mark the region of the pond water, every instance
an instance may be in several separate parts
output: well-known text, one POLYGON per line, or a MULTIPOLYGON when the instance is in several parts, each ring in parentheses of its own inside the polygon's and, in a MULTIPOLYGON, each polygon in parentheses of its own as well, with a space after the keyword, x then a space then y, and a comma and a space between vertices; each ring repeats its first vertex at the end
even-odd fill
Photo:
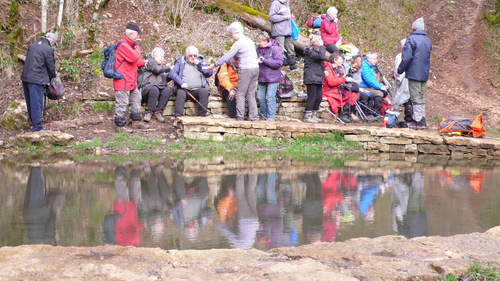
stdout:
POLYGON ((23 165, 5 161, 0 163, 0 246, 13 246, 27 244, 47 244, 67 246, 91 246, 111 244, 172 249, 255 248, 265 250, 277 247, 296 246, 317 242, 343 241, 358 237, 376 237, 386 235, 402 235, 408 237, 440 235, 445 236, 484 231, 500 224, 500 169, 490 168, 459 167, 401 162, 389 163, 357 161, 333 168, 317 163, 305 163, 294 160, 231 160, 220 158, 177 160, 167 159, 153 163, 149 162, 118 164, 106 161, 64 162, 48 165, 23 165))

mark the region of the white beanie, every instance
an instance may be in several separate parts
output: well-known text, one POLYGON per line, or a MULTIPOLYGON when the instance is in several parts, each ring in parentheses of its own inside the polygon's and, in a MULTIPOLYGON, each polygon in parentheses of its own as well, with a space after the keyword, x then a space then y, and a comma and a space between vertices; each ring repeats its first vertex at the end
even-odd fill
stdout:
POLYGON ((237 33, 243 33, 244 29, 241 23, 239 22, 232 22, 227 28, 227 32, 232 33, 230 34, 237 33))
POLYGON ((425 30, 425 26, 423 17, 416 19, 415 21, 412 25, 412 29, 415 30, 425 30))

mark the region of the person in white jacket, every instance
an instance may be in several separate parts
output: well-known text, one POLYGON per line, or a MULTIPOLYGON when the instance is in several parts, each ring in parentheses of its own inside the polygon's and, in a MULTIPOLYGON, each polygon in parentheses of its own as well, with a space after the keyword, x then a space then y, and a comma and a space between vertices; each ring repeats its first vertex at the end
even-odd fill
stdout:
MULTIPOLYGON (((402 53, 399 53, 396 57, 394 62, 394 66, 393 75, 394 79, 393 90, 394 88, 392 102, 395 109, 397 110, 400 106, 404 106, 404 112, 405 116, 404 119, 407 123, 412 121, 412 116, 413 112, 412 107, 412 103, 410 99, 408 80, 405 76, 405 73, 398 76, 396 74, 399 66, 402 60, 402 53)), ((400 41, 401 47, 402 49, 406 41, 406 38, 400 41)))

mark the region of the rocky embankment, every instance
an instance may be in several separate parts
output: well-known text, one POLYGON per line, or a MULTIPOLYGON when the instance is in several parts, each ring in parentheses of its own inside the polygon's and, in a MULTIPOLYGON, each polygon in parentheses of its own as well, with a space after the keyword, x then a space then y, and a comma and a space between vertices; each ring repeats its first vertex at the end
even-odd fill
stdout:
POLYGON ((500 225, 484 233, 476 233, 446 237, 422 237, 407 239, 401 236, 386 236, 374 239, 361 238, 335 243, 320 243, 294 248, 280 248, 267 251, 230 249, 226 250, 181 251, 146 248, 111 246, 87 247, 57 247, 41 245, 30 245, 0 248, 0 280, 289 280, 433 280, 450 273, 459 275, 467 271, 468 267, 475 261, 487 264, 500 264, 500 225))

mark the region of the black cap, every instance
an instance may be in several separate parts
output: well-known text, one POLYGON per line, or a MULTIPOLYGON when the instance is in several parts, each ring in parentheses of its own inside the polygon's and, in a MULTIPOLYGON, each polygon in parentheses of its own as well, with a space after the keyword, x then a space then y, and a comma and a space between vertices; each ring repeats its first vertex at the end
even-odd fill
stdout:
POLYGON ((142 30, 140 29, 138 24, 134 22, 130 22, 126 25, 126 29, 128 29, 133 30, 138 32, 138 34, 142 34, 142 30))

